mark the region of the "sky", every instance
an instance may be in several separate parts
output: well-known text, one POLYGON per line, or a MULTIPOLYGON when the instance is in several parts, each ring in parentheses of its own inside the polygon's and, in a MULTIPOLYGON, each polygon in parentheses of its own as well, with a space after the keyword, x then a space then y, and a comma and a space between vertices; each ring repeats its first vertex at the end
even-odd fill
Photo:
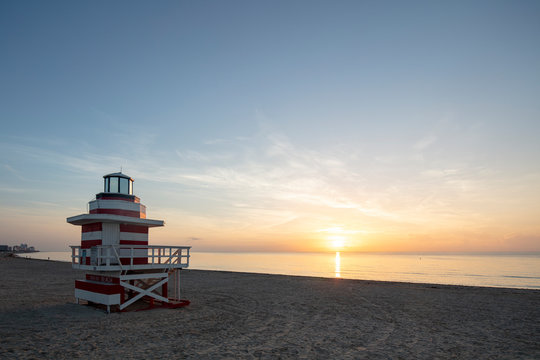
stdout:
POLYGON ((165 227, 150 229, 150 244, 191 246, 198 251, 540 251, 540 1, 279 1, 4 1, 0 3, 0 244, 28 243, 44 251, 62 251, 80 243, 80 227, 67 224, 65 218, 87 212, 87 205, 102 189, 103 175, 121 170, 135 179, 134 192, 147 207, 148 218, 165 220, 165 227))

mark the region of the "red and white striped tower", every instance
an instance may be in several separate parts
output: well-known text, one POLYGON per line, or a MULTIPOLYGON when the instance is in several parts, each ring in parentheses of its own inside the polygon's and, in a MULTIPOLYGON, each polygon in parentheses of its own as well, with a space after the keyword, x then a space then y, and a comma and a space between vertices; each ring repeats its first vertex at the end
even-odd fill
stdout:
POLYGON ((133 195, 133 179, 121 172, 104 175, 104 191, 98 194, 88 205, 88 213, 67 218, 68 223, 82 226, 81 246, 72 246, 72 263, 74 268, 87 270, 85 279, 75 281, 75 297, 93 303, 106 305, 109 313, 111 305, 117 305, 120 311, 141 300, 149 300, 150 305, 154 306, 156 302, 164 306, 171 307, 186 306, 190 301, 180 299, 180 278, 179 270, 189 266, 189 246, 152 246, 148 244, 148 231, 150 227, 164 226, 164 220, 146 219, 146 207, 140 203, 140 199, 133 195), (171 283, 173 296, 169 297, 169 279, 174 279, 171 283))

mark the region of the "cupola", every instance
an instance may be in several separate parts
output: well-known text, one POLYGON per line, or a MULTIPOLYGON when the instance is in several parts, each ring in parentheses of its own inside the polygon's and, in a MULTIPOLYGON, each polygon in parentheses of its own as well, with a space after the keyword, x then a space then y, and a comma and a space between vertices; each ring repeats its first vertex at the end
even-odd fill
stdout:
POLYGON ((129 195, 133 195, 133 181, 134 181, 131 177, 119 172, 115 173, 108 174, 103 176, 104 180, 104 193, 115 193, 129 195))

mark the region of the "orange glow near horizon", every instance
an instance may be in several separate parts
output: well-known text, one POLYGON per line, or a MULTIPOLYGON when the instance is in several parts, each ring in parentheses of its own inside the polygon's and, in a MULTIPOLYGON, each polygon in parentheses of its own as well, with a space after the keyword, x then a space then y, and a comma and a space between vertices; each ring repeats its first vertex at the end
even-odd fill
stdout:
MULTIPOLYGON (((332 214, 326 218, 305 216, 287 222, 269 221, 266 216, 246 221, 228 221, 222 217, 198 216, 174 209, 160 208, 155 206, 156 210, 151 212, 149 218, 165 219, 166 226, 151 229, 149 237, 151 245, 183 245, 192 246, 193 251, 268 252, 324 252, 328 253, 371 252, 485 252, 540 251, 537 223, 522 221, 518 233, 509 223, 473 225, 457 219, 444 222, 442 218, 430 223, 419 218, 413 223, 402 216, 399 221, 392 219, 349 217, 344 213, 332 214)), ((47 216, 31 213, 19 214, 0 210, 3 217, 1 223, 6 239, 13 239, 9 245, 28 243, 43 251, 59 251, 80 242, 80 229, 65 222, 64 213, 71 215, 86 212, 84 208, 75 211, 51 210, 47 216), (38 243, 26 239, 41 237, 38 243), (28 227, 28 222, 34 226, 28 227)))

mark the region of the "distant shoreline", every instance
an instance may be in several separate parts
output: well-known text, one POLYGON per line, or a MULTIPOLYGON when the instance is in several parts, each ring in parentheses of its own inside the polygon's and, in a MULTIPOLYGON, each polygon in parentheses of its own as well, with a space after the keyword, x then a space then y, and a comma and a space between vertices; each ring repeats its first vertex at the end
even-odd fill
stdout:
POLYGON ((18 254, 31 253, 42 252, 39 250, 35 250, 33 251, 0 251, 0 254, 18 254))

